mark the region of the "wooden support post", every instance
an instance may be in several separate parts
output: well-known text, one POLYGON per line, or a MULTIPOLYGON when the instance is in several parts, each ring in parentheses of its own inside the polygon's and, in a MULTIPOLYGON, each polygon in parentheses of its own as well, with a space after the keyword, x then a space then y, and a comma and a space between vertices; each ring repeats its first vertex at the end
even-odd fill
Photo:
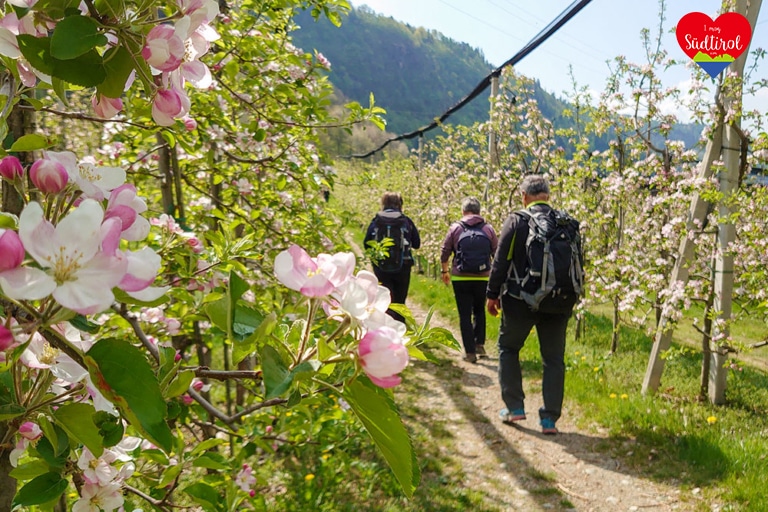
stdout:
MULTIPOLYGON (((699 169, 699 176, 707 178, 712 175, 712 164, 724 150, 725 171, 720 174, 720 190, 728 197, 738 185, 739 150, 740 144, 736 127, 740 120, 732 120, 728 126, 724 126, 722 119, 718 117, 713 135, 707 146, 704 158, 699 169)), ((731 210, 724 202, 717 208, 721 221, 718 227, 718 241, 720 248, 716 264, 715 293, 715 310, 720 311, 720 318, 726 319, 730 318, 733 283, 733 259, 724 251, 735 238, 735 228, 729 219, 731 210)), ((685 285, 688 280, 688 267, 695 253, 695 241, 687 236, 688 232, 699 228, 707 214, 709 206, 698 194, 692 201, 686 232, 680 246, 679 254, 670 278, 670 287, 685 285)), ((664 364, 661 354, 671 345, 673 330, 666 315, 662 315, 657 328, 656 335, 642 387, 642 393, 655 392, 659 387, 664 364)), ((710 373, 710 399, 715 403, 723 403, 725 390, 724 357, 721 351, 714 350, 710 373)), ((762 0, 737 0, 736 11, 745 15, 754 29, 762 0)), ((719 88, 716 95, 725 112, 741 102, 741 88, 724 95, 719 88)), ((746 51, 724 71, 742 77, 748 51, 746 51)))
POLYGON ((494 74, 491 78, 490 112, 489 115, 490 120, 489 139, 489 158, 487 170, 487 174, 485 188, 483 197, 483 201, 487 206, 488 202, 488 194, 491 181, 499 164, 499 160, 497 142, 497 135, 493 124, 494 118, 494 104, 499 91, 499 78, 498 74, 494 74))

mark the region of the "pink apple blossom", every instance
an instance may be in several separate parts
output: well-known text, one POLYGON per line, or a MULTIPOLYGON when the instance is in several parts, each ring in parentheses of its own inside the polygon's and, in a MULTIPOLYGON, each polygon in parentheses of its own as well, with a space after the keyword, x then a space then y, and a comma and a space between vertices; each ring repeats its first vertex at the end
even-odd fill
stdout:
POLYGON ((7 349, 11 347, 15 344, 15 340, 12 331, 3 325, 0 325, 0 352, 6 351, 7 349))
POLYGON ((253 470, 248 464, 243 464, 242 469, 238 473, 235 478, 235 483, 241 490, 245 492, 249 492, 252 486, 256 484, 257 480, 252 474, 253 470))
POLYGON ((173 26, 168 24, 160 24, 152 28, 148 34, 146 40, 146 44, 142 51, 142 55, 149 65, 158 70, 164 72, 172 71, 178 68, 182 61, 185 53, 185 47, 184 42, 179 36, 173 26))
POLYGON ((194 131, 197 127, 198 125, 196 120, 188 116, 187 116, 182 119, 182 121, 186 130, 189 131, 194 131))
POLYGON ((326 275, 320 271, 316 261, 307 254, 305 250, 296 245, 292 245, 288 250, 282 252, 275 258, 274 271, 278 280, 288 288, 299 291, 303 294, 310 297, 319 297, 329 295, 335 288, 326 275))
POLYGON ((29 175, 32 182, 41 192, 48 194, 56 194, 62 191, 67 185, 69 178, 67 171, 63 165, 51 159, 41 159, 34 162, 31 167, 29 175))
POLYGON ((19 267, 25 258, 25 251, 19 235, 15 231, 6 229, 0 228, 0 273, 19 267))
POLYGON ((72 512, 111 512, 121 507, 124 503, 124 499, 121 493, 121 485, 118 483, 111 483, 104 486, 100 486, 96 484, 86 483, 82 488, 80 492, 81 498, 75 502, 72 508, 72 512))
POLYGON ((407 366, 409 358, 407 349, 404 345, 402 339, 396 331, 388 327, 380 327, 365 334, 359 343, 358 352, 362 368, 374 384, 386 388, 393 387, 401 383, 401 378, 397 375, 407 366))
POLYGON ((148 210, 145 201, 137 195, 135 186, 130 184, 124 184, 113 189, 110 194, 105 214, 105 219, 115 217, 119 217, 121 221, 121 238, 128 241, 138 241, 146 239, 150 230, 149 222, 140 215, 148 210))
POLYGON ((162 264, 160 256, 152 249, 147 246, 138 251, 117 251, 117 257, 127 261, 127 266, 124 276, 117 286, 124 291, 133 297, 146 302, 155 300, 162 296, 170 287, 153 287, 151 285, 155 280, 162 264))
POLYGON ((372 273, 368 271, 360 271, 356 276, 349 279, 340 286, 334 294, 341 309, 352 317, 360 321, 365 321, 374 311, 385 312, 390 305, 391 299, 389 290, 378 283, 378 278, 372 273))
POLYGON ((79 162, 75 154, 69 151, 60 152, 46 151, 45 157, 58 163, 63 166, 72 182, 83 192, 83 196, 101 201, 110 195, 110 191, 124 184, 126 177, 126 172, 120 167, 104 167, 96 166, 94 158, 86 158, 79 162))
POLYGON ((29 203, 22 212, 19 223, 19 235, 26 250, 45 272, 43 276, 35 275, 36 281, 31 283, 17 283, 20 287, 10 290, 3 281, 4 273, 0 277, 4 292, 13 298, 26 299, 37 295, 42 289, 49 290, 58 303, 82 315, 96 313, 108 308, 115 298, 111 290, 125 277, 128 260, 101 252, 103 212, 101 205, 92 199, 86 199, 55 226, 44 217, 42 207, 36 202, 29 203))
POLYGON ((105 449, 100 457, 96 457, 91 453, 89 449, 84 447, 81 455, 78 459, 77 465, 83 472, 83 479, 88 483, 104 486, 114 481, 118 475, 118 470, 111 464, 117 460, 117 456, 114 452, 105 449))
POLYGON ((111 119, 123 109, 123 101, 119 98, 110 98, 98 93, 96 93, 91 99, 92 106, 96 115, 104 119, 111 119))
POLYGON ((19 428, 18 433, 24 438, 31 441, 38 439, 43 436, 43 432, 37 424, 28 421, 23 423, 19 428))
POLYGON ((13 155, 9 155, 0 160, 0 176, 10 181, 13 181, 22 176, 24 171, 21 163, 19 159, 13 155))
POLYGON ((175 123, 175 119, 181 118, 185 116, 189 109, 189 99, 183 91, 175 87, 168 89, 159 89, 154 99, 152 106, 152 116, 156 123, 161 126, 171 126, 175 123))

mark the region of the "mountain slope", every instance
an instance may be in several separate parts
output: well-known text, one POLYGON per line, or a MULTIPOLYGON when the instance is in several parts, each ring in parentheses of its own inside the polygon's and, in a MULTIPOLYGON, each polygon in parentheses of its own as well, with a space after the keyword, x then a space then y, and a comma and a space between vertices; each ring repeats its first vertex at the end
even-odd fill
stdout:
MULTIPOLYGON (((387 110, 387 132, 398 134, 411 132, 428 124, 470 93, 494 68, 485 59, 481 51, 448 38, 436 31, 411 26, 381 15, 364 6, 352 9, 339 28, 322 17, 316 22, 308 12, 299 13, 295 18, 300 28, 291 33, 294 44, 306 51, 317 50, 331 61, 330 80, 342 95, 367 106, 370 93, 374 94, 376 104, 387 110)), ((569 104, 542 89, 535 80, 534 96, 543 115, 552 121, 557 129, 571 127, 573 120, 562 115, 569 104)), ((488 119, 490 87, 447 119, 446 123, 470 125, 488 119)), ((698 139, 702 127, 694 125, 677 125, 670 138, 682 140, 691 148, 698 139)), ((593 141, 595 149, 607 149, 607 136, 593 141)), ((569 150, 567 141, 558 139, 557 143, 569 150)))
MULTIPOLYGON (((291 34, 295 45, 306 50, 316 49, 328 58, 331 63, 330 80, 343 95, 367 105, 369 94, 373 93, 377 104, 387 110, 388 131, 396 133, 408 132, 425 125, 454 105, 474 88, 492 69, 481 53, 464 43, 458 43, 437 32, 405 25, 390 18, 377 15, 367 7, 351 10, 340 28, 335 27, 325 18, 315 21, 308 12, 300 13, 295 19, 302 28, 291 34)), ((449 118, 448 122, 467 124, 487 119, 489 89, 449 118)))

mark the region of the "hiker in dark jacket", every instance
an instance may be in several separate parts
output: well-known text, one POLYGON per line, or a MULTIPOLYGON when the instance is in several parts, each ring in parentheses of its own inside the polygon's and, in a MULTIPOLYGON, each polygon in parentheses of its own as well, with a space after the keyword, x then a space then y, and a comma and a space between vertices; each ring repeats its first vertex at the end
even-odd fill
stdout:
MULTIPOLYGON (((486 292, 488 312, 495 317, 502 311, 502 319, 499 335, 499 376, 502 398, 506 407, 499 412, 502 421, 509 424, 526 419, 519 353, 532 328, 536 326, 543 364, 542 392, 544 405, 539 410, 540 425, 544 434, 557 434, 555 424, 561 415, 565 373, 564 356, 567 325, 572 311, 547 312, 540 310, 534 311, 520 296, 520 287, 510 276, 515 275, 510 267, 514 266, 518 276, 525 276, 527 261, 526 248, 529 226, 525 216, 514 212, 506 220, 502 229, 486 292)), ((548 202, 550 190, 547 180, 542 175, 530 175, 525 177, 521 185, 523 205, 528 212, 542 211, 547 212, 552 209, 548 202)))
MULTIPOLYGON (((381 210, 370 223, 364 239, 365 247, 371 239, 381 241, 381 236, 378 232, 384 222, 396 228, 399 233, 393 232, 392 237, 403 236, 403 250, 398 252, 397 247, 391 248, 390 256, 397 254, 398 261, 374 262, 373 267, 374 273, 381 284, 389 289, 392 303, 399 304, 405 304, 410 282, 411 270, 414 262, 411 250, 420 249, 421 242, 419 232, 412 220, 402 213, 403 201, 402 196, 395 192, 385 192, 381 198, 381 210)), ((391 310, 386 312, 396 320, 404 321, 403 317, 391 310)))
POLYGON ((464 361, 475 363, 478 356, 485 355, 486 320, 485 315, 485 298, 488 279, 490 272, 490 260, 497 250, 498 239, 494 230, 480 214, 481 204, 475 197, 467 197, 462 203, 462 218, 451 225, 442 244, 441 252, 442 280, 447 285, 452 283, 459 317, 462 341, 465 351, 464 361))

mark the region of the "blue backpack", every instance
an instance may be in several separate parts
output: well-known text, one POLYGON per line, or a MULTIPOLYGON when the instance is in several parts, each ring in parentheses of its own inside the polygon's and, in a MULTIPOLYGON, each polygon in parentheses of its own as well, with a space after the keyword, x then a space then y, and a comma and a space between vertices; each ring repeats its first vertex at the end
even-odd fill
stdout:
POLYGON ((484 222, 471 226, 462 221, 459 222, 463 230, 457 241, 456 248, 456 266, 460 273, 481 273, 490 269, 491 262, 492 244, 490 239, 483 229, 485 225, 484 222))

